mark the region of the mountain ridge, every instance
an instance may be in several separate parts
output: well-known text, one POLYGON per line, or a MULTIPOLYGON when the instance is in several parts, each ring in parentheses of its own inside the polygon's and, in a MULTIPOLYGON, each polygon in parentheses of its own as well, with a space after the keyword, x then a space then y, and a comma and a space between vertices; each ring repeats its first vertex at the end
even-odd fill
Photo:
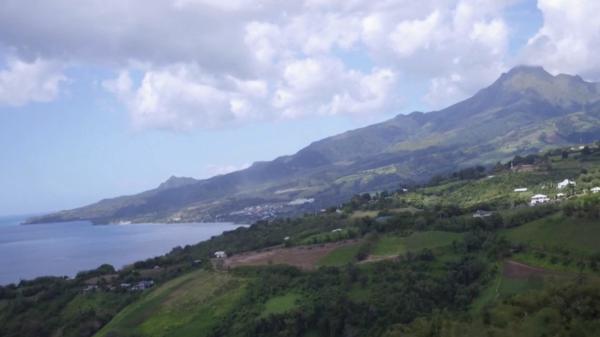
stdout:
POLYGON ((198 221, 247 221, 279 215, 292 215, 333 205, 354 193, 366 192, 423 182, 435 175, 482 162, 490 164, 516 155, 534 152, 556 145, 567 145, 593 141, 600 132, 600 84, 584 81, 581 77, 562 74, 554 76, 538 66, 518 66, 503 74, 489 86, 480 90, 474 96, 443 109, 425 113, 416 111, 406 115, 400 114, 386 121, 335 135, 313 142, 293 155, 281 156, 271 161, 255 163, 245 170, 201 180, 172 177, 157 188, 135 195, 114 198, 73 210, 64 211, 31 219, 29 223, 78 220, 90 220, 97 223, 157 221, 162 222, 198 221), (299 198, 312 198, 314 202, 291 207, 289 202, 299 198))

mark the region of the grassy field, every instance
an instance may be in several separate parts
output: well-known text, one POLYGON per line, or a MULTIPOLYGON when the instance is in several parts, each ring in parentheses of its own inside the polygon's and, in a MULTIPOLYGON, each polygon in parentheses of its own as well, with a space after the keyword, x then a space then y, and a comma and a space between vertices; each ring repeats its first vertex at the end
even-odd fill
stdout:
POLYGON ((505 234, 508 239, 514 242, 531 244, 533 246, 542 249, 565 249, 580 254, 591 255, 600 253, 600 246, 597 239, 600 238, 600 222, 586 219, 578 219, 574 220, 565 218, 560 216, 547 217, 506 231, 505 234))
POLYGON ((379 212, 380 211, 354 211, 351 216, 351 218, 357 219, 366 217, 375 218, 378 216, 379 212))
POLYGON ((227 274, 203 271, 198 271, 179 277, 144 295, 145 296, 123 310, 95 336, 97 337, 110 336, 129 336, 170 337, 205 336, 218 320, 230 310, 243 293, 245 282, 227 274))
POLYGON ((116 309, 126 304, 123 299, 123 295, 118 293, 110 292, 94 292, 87 294, 80 294, 74 297, 65 307, 60 314, 65 320, 77 319, 82 312, 94 312, 99 316, 106 316, 110 317, 116 313, 116 309), (107 311, 109 307, 115 311, 107 311))
POLYGON ((359 243, 349 245, 340 247, 334 250, 322 258, 318 261, 317 266, 341 266, 356 261, 356 256, 362 244, 359 243))
POLYGON ((452 181, 433 186, 429 186, 407 194, 402 197, 414 205, 430 206, 441 203, 447 203, 460 205, 464 207, 471 207, 481 204, 495 204, 507 207, 516 204, 526 204, 532 195, 540 193, 552 196, 557 193, 556 184, 565 179, 576 179, 578 192, 600 184, 600 173, 598 169, 600 162, 600 156, 594 155, 582 162, 573 158, 565 159, 558 157, 552 157, 550 161, 551 170, 546 167, 538 167, 536 171, 530 172, 506 172, 475 180, 452 181), (528 192, 515 193, 513 189, 522 187, 528 188, 528 192), (588 172, 580 176, 583 168, 588 172))
POLYGON ((355 228, 344 228, 339 231, 333 232, 331 231, 314 234, 304 238, 299 241, 298 244, 303 245, 317 244, 319 243, 332 242, 344 240, 354 237, 358 236, 358 230, 355 228))
POLYGON ((265 307, 262 313, 261 312, 261 317, 266 317, 270 315, 284 313, 294 309, 298 306, 298 301, 301 297, 300 295, 293 293, 289 293, 287 294, 271 298, 265 303, 265 307))
POLYGON ((421 250, 427 248, 432 249, 452 244, 452 241, 459 240, 462 236, 461 234, 438 231, 428 231, 426 232, 415 232, 407 237, 403 237, 390 235, 386 235, 379 239, 372 252, 372 255, 377 256, 389 256, 402 255, 410 251, 412 252, 421 250))
POLYGON ((540 290, 544 285, 544 278, 511 279, 499 273, 494 280, 492 280, 484 290, 482 290, 480 294, 471 305, 471 311, 475 313, 480 313, 484 307, 493 303, 497 302, 510 296, 526 292, 532 290, 540 290))

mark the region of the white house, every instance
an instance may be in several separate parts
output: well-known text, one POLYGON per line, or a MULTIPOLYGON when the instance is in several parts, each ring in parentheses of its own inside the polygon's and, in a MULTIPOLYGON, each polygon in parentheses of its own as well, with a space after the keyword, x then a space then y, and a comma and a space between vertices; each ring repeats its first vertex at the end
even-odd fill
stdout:
POLYGON ((566 195, 566 194, 563 193, 559 193, 556 195, 557 199, 561 199, 567 196, 566 195))
POLYGON ((514 192, 525 192, 529 189, 525 188, 518 188, 514 189, 514 192))
POLYGON ((533 206, 540 204, 546 203, 550 201, 550 200, 548 197, 548 196, 542 194, 538 194, 531 197, 530 205, 533 206))
POLYGON ((593 187, 595 188, 591 188, 591 191, 593 194, 600 193, 600 187, 593 187))
POLYGON ((572 186, 576 186, 576 182, 568 179, 566 179, 561 182, 558 183, 557 187, 559 190, 563 189, 572 185, 572 186))
POLYGON ((227 254, 223 251, 218 251, 214 253, 214 256, 219 259, 226 258, 227 258, 227 254))
POLYGON ((488 217, 492 215, 492 212, 483 210, 478 210, 471 216, 474 218, 484 218, 488 217))

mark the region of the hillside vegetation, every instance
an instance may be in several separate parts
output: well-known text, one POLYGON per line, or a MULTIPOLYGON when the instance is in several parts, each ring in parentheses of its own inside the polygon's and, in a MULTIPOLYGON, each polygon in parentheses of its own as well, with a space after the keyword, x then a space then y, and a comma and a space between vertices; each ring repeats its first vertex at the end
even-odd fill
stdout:
POLYGON ((298 217, 259 221, 247 228, 239 228, 196 245, 176 248, 171 253, 116 271, 110 265, 80 273, 76 279, 43 278, 0 288, 0 335, 9 337, 44 336, 152 337, 221 336, 315 336, 334 337, 357 336, 597 336, 600 318, 600 248, 594 243, 600 233, 600 195, 589 191, 600 179, 600 146, 592 144, 583 148, 562 148, 485 167, 468 168, 434 178, 430 183, 399 190, 357 194, 341 205, 298 217), (156 285, 140 291, 122 287, 123 282, 133 284, 152 278, 156 285), (529 206, 531 195, 544 193, 550 198, 544 205, 529 206), (567 178, 576 183, 559 190, 556 185, 567 178), (223 250, 230 257, 223 259, 214 258, 214 252, 223 250), (311 257, 299 265, 298 256, 311 257), (515 192, 515 188, 527 188, 526 192, 515 192))
MULTIPOLYGON (((427 181, 430 177, 475 165, 491 165, 498 161, 505 161, 516 155, 525 155, 556 147, 595 141, 600 133, 600 84, 583 81, 580 77, 564 75, 553 76, 539 67, 516 67, 470 98, 441 110, 427 113, 415 112, 407 115, 401 114, 387 121, 316 141, 293 155, 281 157, 269 162, 257 162, 247 169, 203 180, 172 178, 155 189, 135 195, 104 200, 88 206, 30 219, 34 223, 85 219, 104 224, 123 221, 140 222, 184 222, 226 220, 247 222, 261 219, 295 215, 317 210, 345 201, 354 194, 389 189, 427 181)), ((489 196, 481 193, 472 202, 487 200, 489 196)))

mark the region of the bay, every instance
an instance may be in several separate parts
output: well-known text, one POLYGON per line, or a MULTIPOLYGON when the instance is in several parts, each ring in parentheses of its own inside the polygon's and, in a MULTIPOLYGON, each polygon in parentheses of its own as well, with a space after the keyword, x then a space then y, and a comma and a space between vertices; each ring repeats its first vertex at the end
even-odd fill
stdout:
POLYGON ((104 225, 93 225, 88 222, 76 222, 30 225, 20 225, 27 217, 19 216, 0 217, 0 285, 18 282, 22 279, 30 279, 40 276, 74 276, 78 271, 92 269, 104 263, 120 268, 131 263, 167 253, 174 247, 192 244, 207 240, 226 231, 232 230, 242 225, 227 223, 150 224, 104 225))

